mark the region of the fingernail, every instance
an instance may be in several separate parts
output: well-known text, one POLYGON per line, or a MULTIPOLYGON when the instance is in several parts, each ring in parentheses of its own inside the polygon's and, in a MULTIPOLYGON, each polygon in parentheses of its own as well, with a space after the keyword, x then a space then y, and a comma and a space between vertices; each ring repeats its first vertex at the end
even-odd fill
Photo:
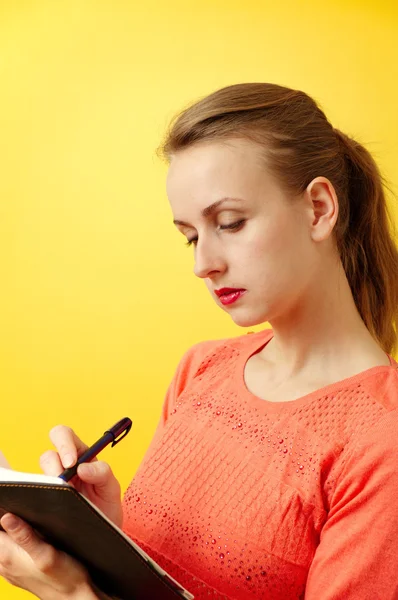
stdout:
POLYGON ((3 526, 5 526, 5 528, 9 530, 13 530, 17 529, 20 523, 19 519, 13 515, 6 515, 2 520, 3 526))
POLYGON ((71 467, 74 463, 74 459, 72 455, 68 453, 69 454, 65 454, 63 458, 63 465, 66 467, 71 467))

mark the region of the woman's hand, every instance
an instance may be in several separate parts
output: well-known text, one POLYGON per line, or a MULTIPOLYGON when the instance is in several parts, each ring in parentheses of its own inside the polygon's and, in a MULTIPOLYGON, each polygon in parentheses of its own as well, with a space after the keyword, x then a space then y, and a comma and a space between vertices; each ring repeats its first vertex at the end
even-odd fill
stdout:
MULTIPOLYGON (((110 467, 106 462, 95 460, 79 465, 76 475, 71 481, 75 488, 98 507, 105 515, 119 527, 121 527, 123 518, 121 499, 121 488, 110 467)), ((50 438, 57 451, 49 450, 40 457, 40 465, 45 474, 56 476, 60 475, 64 469, 72 466, 76 463, 77 458, 88 448, 70 427, 59 425, 50 430, 50 438)))
POLYGON ((0 522, 5 531, 0 533, 0 575, 12 584, 32 593, 42 600, 94 600, 98 598, 91 587, 89 577, 85 569, 76 561, 66 554, 57 550, 42 540, 34 533, 33 529, 18 517, 7 513, 1 518, 0 522))
POLYGON ((2 452, 0 450, 0 467, 2 468, 6 468, 10 469, 11 468, 7 460, 2 452))

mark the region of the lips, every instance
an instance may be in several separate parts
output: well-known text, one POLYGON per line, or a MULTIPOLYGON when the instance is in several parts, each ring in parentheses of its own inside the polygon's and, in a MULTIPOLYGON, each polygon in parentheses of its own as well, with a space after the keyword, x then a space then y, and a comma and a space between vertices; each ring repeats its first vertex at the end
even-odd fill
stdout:
POLYGON ((225 306, 235 303, 240 297, 246 293, 246 289, 230 288, 223 288, 215 291, 215 292, 219 298, 220 303, 225 306))
POLYGON ((236 293, 242 291, 246 291, 242 288, 220 288, 219 290, 215 290, 215 294, 219 297, 223 296, 223 295, 236 293))

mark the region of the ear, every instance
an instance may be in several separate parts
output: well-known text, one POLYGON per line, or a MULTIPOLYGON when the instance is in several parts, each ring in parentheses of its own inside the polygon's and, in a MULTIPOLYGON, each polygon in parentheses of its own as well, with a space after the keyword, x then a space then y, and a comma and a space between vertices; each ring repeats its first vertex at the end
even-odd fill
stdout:
POLYGON ((310 182, 304 193, 309 221, 311 239, 317 242, 322 241, 330 237, 337 220, 339 208, 337 196, 334 188, 331 182, 326 177, 317 177, 310 182))

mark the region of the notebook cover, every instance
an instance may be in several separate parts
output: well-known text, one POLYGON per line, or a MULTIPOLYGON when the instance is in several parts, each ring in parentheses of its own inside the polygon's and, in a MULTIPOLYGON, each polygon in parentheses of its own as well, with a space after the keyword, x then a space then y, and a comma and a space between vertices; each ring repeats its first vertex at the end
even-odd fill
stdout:
POLYGON ((18 483, 0 482, 0 513, 11 512, 30 523, 49 543, 71 555, 85 565, 95 585, 106 593, 118 597, 123 600, 152 600, 156 598, 164 600, 175 600, 184 596, 173 588, 174 584, 155 571, 124 537, 107 522, 73 487, 31 483, 18 483))

